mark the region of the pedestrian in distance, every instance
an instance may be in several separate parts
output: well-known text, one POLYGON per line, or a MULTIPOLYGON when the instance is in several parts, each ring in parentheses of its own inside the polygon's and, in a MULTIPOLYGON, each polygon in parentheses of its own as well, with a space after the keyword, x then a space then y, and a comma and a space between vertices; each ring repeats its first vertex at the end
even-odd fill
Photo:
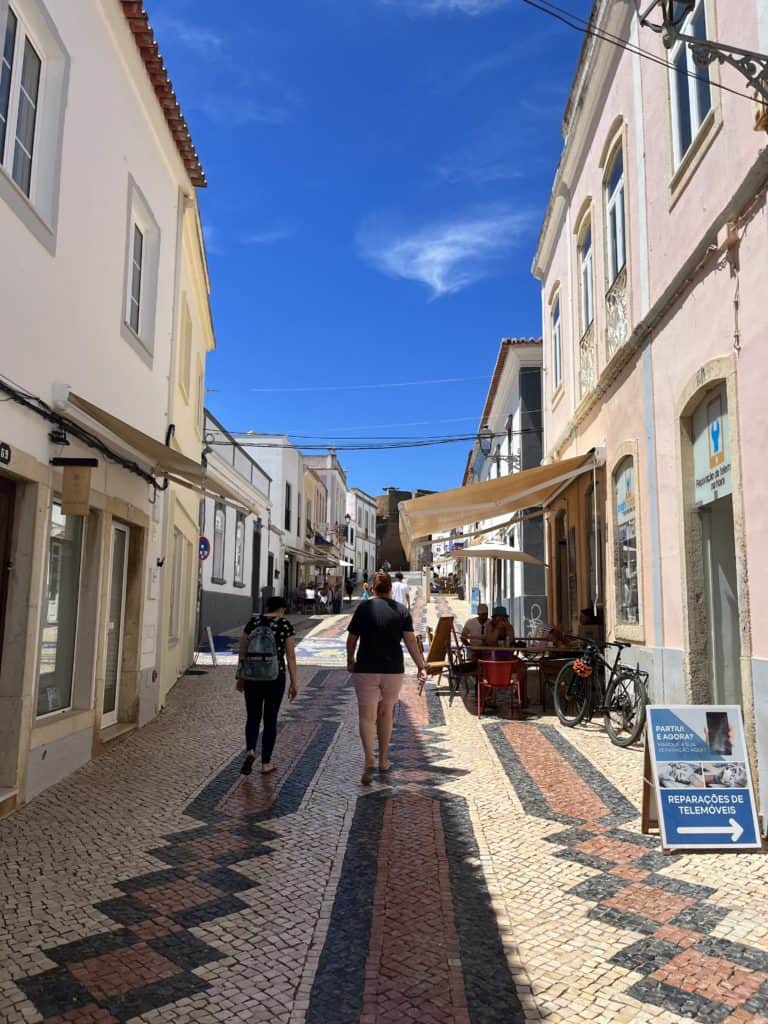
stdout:
POLYGON ((398 603, 404 605, 409 611, 411 607, 409 587, 404 581, 402 572, 397 572, 392 587, 392 598, 398 603))
POLYGON ((354 577, 350 576, 346 578, 345 585, 345 590, 348 602, 351 603, 354 591, 355 585, 354 577))
POLYGON ((375 746, 378 738, 378 765, 380 774, 391 770, 388 752, 392 734, 393 710, 400 693, 405 669, 401 641, 405 644, 417 667, 419 683, 426 681, 426 666, 415 636, 410 612, 392 599, 392 580, 388 573, 376 572, 373 583, 373 599, 358 605, 349 623, 347 643, 347 667, 352 676, 357 696, 359 716, 359 730, 364 756, 364 768, 361 779, 362 785, 370 785, 376 767, 375 746))
POLYGON ((369 584, 366 580, 363 584, 361 595, 361 599, 364 601, 370 600, 371 596, 369 584))
POLYGON ((332 589, 332 609, 334 614, 340 614, 342 607, 342 586, 341 582, 337 580, 332 589))
POLYGON ((239 662, 236 674, 236 689, 244 694, 247 715, 245 728, 246 754, 241 770, 243 775, 250 775, 254 764, 259 733, 263 719, 261 750, 261 772, 266 775, 274 770, 272 758, 277 732, 278 713, 285 692, 286 670, 289 677, 288 699, 291 703, 297 696, 296 640, 294 626, 285 616, 287 603, 284 597, 275 596, 268 599, 265 613, 253 615, 244 628, 239 647, 239 662))

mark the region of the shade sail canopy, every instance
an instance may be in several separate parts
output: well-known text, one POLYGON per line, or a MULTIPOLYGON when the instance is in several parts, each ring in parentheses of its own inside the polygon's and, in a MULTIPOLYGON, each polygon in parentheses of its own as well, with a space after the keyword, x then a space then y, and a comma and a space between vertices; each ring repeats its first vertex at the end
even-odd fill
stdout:
POLYGON ((162 474, 171 473, 192 483, 202 484, 204 473, 202 464, 187 457, 78 395, 70 391, 69 402, 104 427, 138 453, 144 461, 157 472, 162 474))
POLYGON ((415 540, 471 523, 509 514, 520 510, 547 503, 567 481, 592 467, 595 456, 591 453, 536 467, 496 479, 436 493, 400 503, 400 531, 404 546, 407 550, 415 540))
POLYGON ((546 566, 545 562, 533 555, 507 546, 495 544, 480 544, 455 550, 441 557, 438 561, 443 562, 476 558, 491 558, 516 561, 539 566, 546 566))

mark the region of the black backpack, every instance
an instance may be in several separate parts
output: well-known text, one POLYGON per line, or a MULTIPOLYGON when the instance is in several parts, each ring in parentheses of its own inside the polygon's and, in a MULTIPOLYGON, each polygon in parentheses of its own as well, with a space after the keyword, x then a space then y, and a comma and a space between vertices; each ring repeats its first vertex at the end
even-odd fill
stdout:
POLYGON ((246 653, 240 667, 240 675, 244 680, 259 682, 277 680, 279 672, 279 662, 275 635, 268 619, 260 617, 249 635, 246 653))

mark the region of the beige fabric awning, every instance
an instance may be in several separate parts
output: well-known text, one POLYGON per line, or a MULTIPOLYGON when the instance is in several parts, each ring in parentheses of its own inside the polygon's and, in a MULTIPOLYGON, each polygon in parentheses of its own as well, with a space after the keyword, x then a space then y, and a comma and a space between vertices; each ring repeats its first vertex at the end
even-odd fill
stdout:
POLYGON ((399 503, 400 533, 406 550, 418 539, 474 522, 510 514, 518 510, 546 504, 566 482, 590 468, 594 463, 594 454, 590 453, 540 466, 495 479, 436 493, 399 503))
POLYGON ((475 558, 489 558, 521 562, 538 566, 544 566, 548 563, 535 556, 508 546, 496 544, 478 544, 463 548, 459 548, 440 557, 437 561, 441 563, 456 560, 465 560, 475 558))
POLYGON ((172 483, 186 487, 201 495, 208 495, 215 499, 219 499, 229 506, 256 516, 262 516, 264 511, 237 490, 233 488, 217 474, 209 468, 204 480, 200 484, 172 474, 168 474, 168 480, 172 483))
POLYGON ((156 472, 164 474, 171 473, 193 483, 202 484, 204 472, 201 464, 178 452, 76 394, 70 391, 69 402, 94 420, 136 451, 156 472))

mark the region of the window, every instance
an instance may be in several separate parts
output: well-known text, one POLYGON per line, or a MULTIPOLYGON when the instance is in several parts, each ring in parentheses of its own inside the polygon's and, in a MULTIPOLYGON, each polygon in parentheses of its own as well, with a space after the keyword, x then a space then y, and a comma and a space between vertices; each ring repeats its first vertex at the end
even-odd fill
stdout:
POLYGON ((30 197, 38 117, 38 103, 42 73, 42 60, 24 25, 9 6, 7 18, 0 77, 0 160, 14 181, 26 196, 30 197))
POLYGON ((562 385, 562 348, 561 329, 560 300, 558 295, 553 302, 551 316, 552 371, 553 383, 553 391, 555 391, 562 385))
POLYGON ((154 349, 155 316, 160 235, 159 228, 143 195, 129 176, 128 213, 128 229, 124 307, 124 336, 143 357, 151 357, 154 349))
MULTIPOLYGON (((670 53, 670 85, 675 169, 679 166, 690 147, 712 106, 710 79, 708 69, 695 64, 690 47, 681 41, 670 53)), ((698 0, 691 14, 681 26, 681 32, 699 39, 707 39, 706 13, 704 0, 698 0)))
POLYGON ((216 502, 214 512, 214 527, 213 548, 212 579, 216 582, 224 583, 225 546, 226 534, 226 509, 224 505, 216 502))
POLYGON ((197 362, 196 385, 196 427, 198 435, 202 437, 204 417, 204 377, 202 364, 199 358, 197 362))
POLYGON ((235 546, 234 551, 234 585, 240 587, 244 586, 244 557, 245 535, 245 526, 246 518, 244 513, 238 512, 236 516, 235 546))
POLYGON ((39 677, 37 712, 40 716, 71 707, 77 628, 84 518, 64 516, 58 503, 54 503, 51 510, 48 566, 40 646, 39 677))
POLYGON ((296 526, 295 530, 296 534, 300 536, 301 530, 301 524, 300 519, 302 507, 302 496, 300 491, 297 496, 296 514, 296 526))
POLYGON ((578 259, 580 306, 580 332, 583 336, 591 325, 594 319, 593 255, 592 242, 591 220, 587 219, 580 233, 578 245, 578 259))
POLYGON ((187 301, 185 297, 182 304, 179 356, 178 380, 185 399, 189 400, 191 384, 191 358, 192 336, 192 321, 187 301))
POLYGON ((607 239, 607 269, 608 286, 612 285, 626 263, 625 213, 625 197, 623 153, 620 145, 613 156, 606 178, 605 189, 607 239))
POLYGON ((174 527, 173 536, 173 553, 170 600, 169 639, 178 640, 180 629, 184 549, 182 533, 174 527))
POLYGON ((285 487, 285 498, 284 521, 284 528, 290 532, 291 527, 291 506, 292 490, 290 482, 286 482, 285 487))
POLYGON ((626 457, 618 466, 614 476, 615 542, 615 553, 614 557, 615 575, 616 609, 617 622, 636 625, 640 621, 639 608, 636 496, 634 461, 631 457, 626 457))

